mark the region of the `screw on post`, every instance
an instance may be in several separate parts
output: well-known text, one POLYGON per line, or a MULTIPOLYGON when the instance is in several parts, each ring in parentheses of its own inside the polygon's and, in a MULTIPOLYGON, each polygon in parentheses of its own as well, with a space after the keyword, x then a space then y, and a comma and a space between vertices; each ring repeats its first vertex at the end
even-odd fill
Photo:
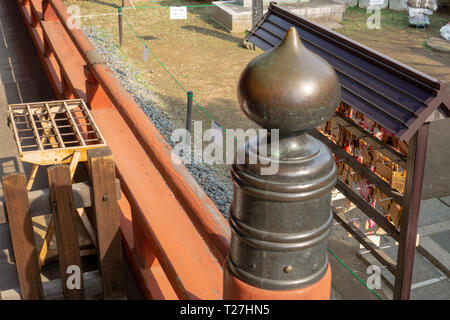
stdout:
POLYGON ((331 273, 328 261, 327 244, 332 225, 333 217, 331 213, 331 193, 337 178, 337 169, 332 153, 324 144, 307 133, 332 117, 341 98, 341 92, 336 73, 328 63, 305 47, 299 37, 296 29, 291 27, 279 46, 262 54, 251 61, 241 74, 238 86, 238 96, 239 104, 245 115, 263 128, 271 130, 265 135, 255 135, 242 145, 237 153, 245 153, 244 159, 250 159, 255 155, 257 161, 235 162, 231 168, 231 175, 234 185, 233 199, 229 214, 231 233, 231 249, 224 266, 223 299, 268 299, 330 299, 331 273), (267 156, 260 152, 261 148, 272 150, 272 145, 277 145, 276 151, 267 156), (264 175, 262 169, 269 167, 279 168, 272 175, 264 175), (279 133, 279 140, 275 132, 276 128, 279 133))
POLYGON ((119 46, 122 47, 123 37, 123 22, 122 11, 122 7, 118 7, 118 19, 119 37, 119 46))
POLYGON ((186 129, 190 134, 191 130, 192 114, 192 113, 193 91, 188 91, 187 94, 187 108, 186 125, 186 129))

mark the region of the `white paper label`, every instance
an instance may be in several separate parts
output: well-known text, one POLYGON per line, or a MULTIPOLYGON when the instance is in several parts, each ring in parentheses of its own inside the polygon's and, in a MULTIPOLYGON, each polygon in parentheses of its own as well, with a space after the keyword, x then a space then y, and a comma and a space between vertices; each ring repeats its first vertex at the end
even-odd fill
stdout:
POLYGON ((384 0, 370 0, 370 6, 382 5, 384 4, 384 0))
MULTIPOLYGON (((378 235, 368 235, 367 238, 378 247, 380 247, 381 237, 378 235)), ((361 243, 360 245, 360 249, 364 249, 365 248, 361 243)))
POLYGON ((170 19, 187 19, 187 7, 185 6, 180 7, 172 6, 170 8, 170 19))
POLYGON ((148 62, 148 56, 149 52, 147 47, 145 46, 144 45, 143 58, 146 63, 148 62))

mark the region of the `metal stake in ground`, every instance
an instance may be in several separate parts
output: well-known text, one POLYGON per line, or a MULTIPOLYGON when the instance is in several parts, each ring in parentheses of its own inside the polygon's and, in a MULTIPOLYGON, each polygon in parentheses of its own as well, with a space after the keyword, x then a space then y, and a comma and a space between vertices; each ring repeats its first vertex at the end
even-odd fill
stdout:
POLYGON ((118 10, 118 18, 119 36, 119 46, 122 47, 123 35, 123 24, 122 11, 122 7, 119 7, 118 10))
POLYGON ((191 130, 192 110, 193 92, 192 91, 188 91, 187 94, 187 108, 186 125, 186 129, 190 134, 191 130))
POLYGON ((241 146, 231 170, 234 192, 229 217, 231 229, 231 249, 224 267, 224 299, 297 299, 330 299, 331 273, 328 261, 327 244, 333 218, 331 214, 331 191, 336 182, 336 167, 331 151, 322 143, 307 133, 333 116, 340 99, 340 88, 336 73, 327 62, 304 47, 293 26, 279 46, 257 57, 249 63, 242 73, 238 85, 238 97, 239 103, 245 115, 265 129, 279 129, 279 139, 276 131, 254 136, 241 146), (239 162, 239 154, 243 155, 244 163, 239 162), (271 151, 268 156, 263 150, 271 151))

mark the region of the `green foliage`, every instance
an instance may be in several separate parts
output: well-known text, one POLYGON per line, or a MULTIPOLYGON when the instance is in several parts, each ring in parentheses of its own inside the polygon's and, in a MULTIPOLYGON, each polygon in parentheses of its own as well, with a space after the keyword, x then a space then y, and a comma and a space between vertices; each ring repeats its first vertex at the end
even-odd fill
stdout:
MULTIPOLYGON (((402 30, 413 33, 418 32, 425 35, 434 36, 442 26, 446 24, 450 19, 449 15, 436 12, 430 17, 430 24, 424 29, 417 30, 409 26, 408 15, 408 11, 396 11, 388 9, 381 9, 381 29, 368 30, 366 23, 367 19, 372 13, 368 13, 366 9, 355 7, 350 7, 346 9, 343 22, 344 28, 342 29, 337 29, 336 31, 347 36, 353 37, 352 34, 364 32, 377 34, 402 30)), ((448 8, 450 8, 450 0, 437 0, 442 1, 449 3, 448 8)), ((439 6, 443 7, 442 2, 439 6)))
POLYGON ((438 0, 438 5, 439 7, 443 7, 450 8, 450 0, 438 0))

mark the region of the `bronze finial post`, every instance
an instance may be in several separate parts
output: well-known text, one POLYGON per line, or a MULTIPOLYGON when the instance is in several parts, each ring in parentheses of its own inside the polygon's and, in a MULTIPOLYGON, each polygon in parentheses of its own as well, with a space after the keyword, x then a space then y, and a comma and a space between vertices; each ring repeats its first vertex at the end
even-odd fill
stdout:
POLYGON ((238 97, 241 108, 248 117, 265 129, 279 129, 279 141, 274 141, 276 136, 270 133, 265 136, 257 135, 240 147, 247 160, 256 154, 257 163, 238 163, 237 158, 231 169, 231 173, 235 188, 229 216, 232 234, 230 253, 224 268, 224 299, 330 299, 331 273, 328 261, 327 244, 332 222, 331 205, 331 191, 336 181, 336 166, 330 149, 307 133, 333 116, 340 99, 340 86, 335 72, 326 61, 304 47, 295 28, 290 28, 281 44, 257 57, 249 63, 242 73, 238 85, 238 97), (267 168, 267 158, 259 152, 261 146, 271 147, 275 142, 279 143, 277 150, 268 157, 278 170, 271 175, 261 174, 263 168, 267 168))

